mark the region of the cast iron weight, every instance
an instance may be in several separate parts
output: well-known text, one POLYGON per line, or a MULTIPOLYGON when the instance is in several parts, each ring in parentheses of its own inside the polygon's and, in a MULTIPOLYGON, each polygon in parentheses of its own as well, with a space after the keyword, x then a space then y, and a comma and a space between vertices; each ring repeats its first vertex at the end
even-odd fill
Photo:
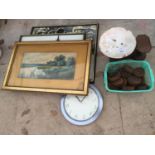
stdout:
POLYGON ((151 51, 152 48, 151 44, 150 39, 147 35, 143 34, 144 35, 138 35, 136 38, 137 44, 136 48, 139 52, 143 53, 147 53, 151 51))

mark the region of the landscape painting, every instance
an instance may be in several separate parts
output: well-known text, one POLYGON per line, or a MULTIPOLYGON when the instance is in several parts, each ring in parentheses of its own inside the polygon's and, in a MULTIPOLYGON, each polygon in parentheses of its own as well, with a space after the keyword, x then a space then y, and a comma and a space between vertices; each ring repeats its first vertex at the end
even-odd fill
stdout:
POLYGON ((70 80, 74 79, 75 70, 76 60, 76 53, 64 53, 44 52, 40 53, 34 52, 28 52, 24 54, 22 62, 18 76, 18 78, 22 78, 41 79, 55 79, 66 80, 70 80))

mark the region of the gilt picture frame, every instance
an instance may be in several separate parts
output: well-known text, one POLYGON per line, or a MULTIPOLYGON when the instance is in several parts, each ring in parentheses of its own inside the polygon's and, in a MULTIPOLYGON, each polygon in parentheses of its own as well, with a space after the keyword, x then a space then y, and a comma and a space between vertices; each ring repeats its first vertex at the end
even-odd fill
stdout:
POLYGON ((31 35, 46 35, 53 34, 57 33, 62 34, 83 33, 85 34, 85 40, 92 40, 91 51, 92 49, 91 56, 91 61, 90 70, 89 81, 90 83, 94 83, 95 81, 96 66, 97 52, 98 38, 99 28, 99 24, 95 24, 97 23, 93 24, 86 24, 68 25, 62 25, 44 26, 36 26, 32 27, 31 31, 31 35))
POLYGON ((12 54, 3 84, 3 89, 12 90, 37 91, 44 92, 67 94, 87 95, 88 91, 89 77, 90 68, 91 50, 91 41, 60 41, 56 42, 17 42, 14 47, 12 54))

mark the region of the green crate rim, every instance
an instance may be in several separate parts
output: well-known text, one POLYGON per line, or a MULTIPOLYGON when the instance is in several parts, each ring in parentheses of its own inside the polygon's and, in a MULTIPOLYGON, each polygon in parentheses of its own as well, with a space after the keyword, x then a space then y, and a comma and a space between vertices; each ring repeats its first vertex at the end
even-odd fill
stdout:
POLYGON ((154 75, 150 65, 148 61, 144 60, 137 60, 139 61, 133 60, 124 60, 120 61, 112 62, 107 63, 105 69, 103 73, 104 84, 107 91, 115 93, 138 93, 149 92, 153 90, 154 88, 154 80, 155 82, 154 77, 154 75), (146 64, 147 68, 148 67, 150 79, 151 80, 150 83, 151 87, 149 89, 145 90, 137 90, 129 91, 117 90, 113 90, 108 87, 108 83, 107 72, 110 65, 113 65, 121 63, 121 64, 130 63, 130 62, 133 63, 131 62, 138 63, 140 62, 146 64))

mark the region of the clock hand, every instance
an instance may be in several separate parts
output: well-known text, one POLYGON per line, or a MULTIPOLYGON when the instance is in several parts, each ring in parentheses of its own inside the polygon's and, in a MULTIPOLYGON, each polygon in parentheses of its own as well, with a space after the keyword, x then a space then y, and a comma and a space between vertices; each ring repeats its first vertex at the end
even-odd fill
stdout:
POLYGON ((78 96, 74 96, 78 99, 78 101, 82 103, 83 101, 86 97, 85 95, 81 101, 78 96))

